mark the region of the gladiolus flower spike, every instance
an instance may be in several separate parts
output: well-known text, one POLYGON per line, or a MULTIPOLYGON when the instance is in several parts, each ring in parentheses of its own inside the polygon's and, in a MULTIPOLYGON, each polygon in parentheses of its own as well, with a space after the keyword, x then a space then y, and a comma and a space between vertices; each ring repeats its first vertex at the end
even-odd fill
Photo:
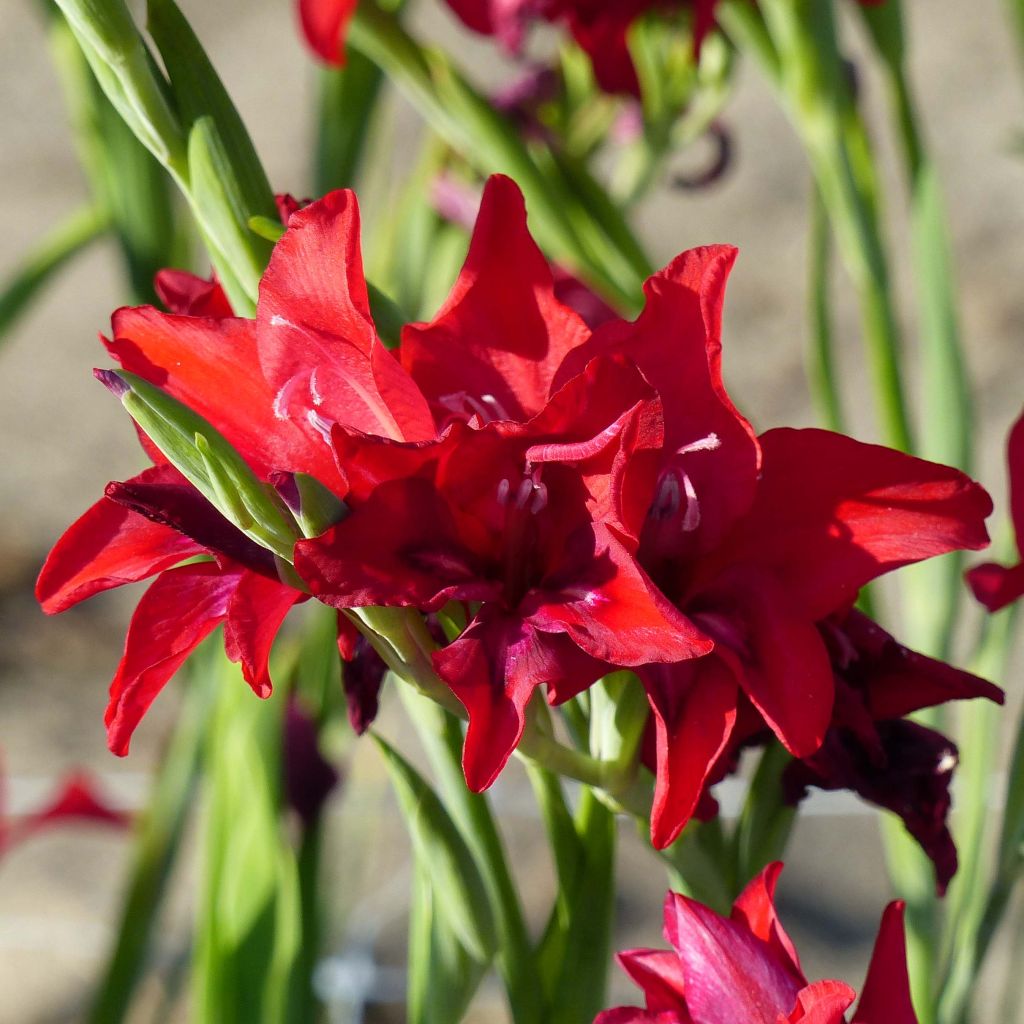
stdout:
MULTIPOLYGON (((198 316, 130 308, 115 313, 109 351, 125 370, 208 423, 198 465, 211 482, 167 463, 160 437, 142 437, 154 467, 118 484, 59 541, 40 576, 38 593, 47 611, 58 611, 103 589, 156 575, 133 620, 108 715, 112 747, 122 753, 145 708, 194 646, 223 621, 227 649, 258 693, 269 693, 267 658, 277 630, 291 606, 310 595, 339 610, 381 605, 430 613, 460 601, 467 628, 432 655, 432 669, 467 710, 464 774, 475 790, 491 784, 520 740, 535 691, 558 705, 618 667, 635 670, 646 690, 655 726, 653 841, 664 847, 686 823, 747 708, 799 758, 819 751, 832 720, 836 685, 820 623, 848 611, 861 586, 892 568, 957 549, 985 545, 986 492, 957 471, 822 430, 772 430, 758 437, 730 400, 721 378, 721 314, 735 251, 722 245, 685 252, 645 284, 646 307, 636 322, 608 319, 593 330, 557 297, 551 269, 527 230, 523 197, 513 182, 497 175, 487 183, 463 272, 433 322, 405 326, 397 353, 383 348, 374 329, 360 258, 358 206, 351 192, 339 191, 292 213, 263 278, 255 321, 221 315, 216 290, 176 279, 174 292, 199 305, 198 316), (244 492, 241 505, 255 521, 255 494, 307 537, 269 550, 232 502, 244 492)), ((375 681, 359 687, 353 674, 353 718, 364 729, 375 707, 375 681)), ((339 647, 351 658, 357 647, 346 624, 339 647)))

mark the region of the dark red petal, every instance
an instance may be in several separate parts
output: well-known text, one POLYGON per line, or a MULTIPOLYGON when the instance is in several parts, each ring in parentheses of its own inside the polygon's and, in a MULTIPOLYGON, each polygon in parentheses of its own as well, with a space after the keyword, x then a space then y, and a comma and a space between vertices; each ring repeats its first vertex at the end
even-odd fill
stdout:
POLYGON ((341 67, 345 62, 345 31, 349 21, 357 6, 358 0, 299 0, 298 7, 301 26, 308 45, 324 62, 341 67))
POLYGON ((225 650, 230 660, 240 664, 245 680, 259 697, 266 698, 273 692, 269 671, 269 659, 274 640, 287 614, 293 606, 305 596, 301 591, 253 572, 242 572, 228 603, 224 635, 225 650))
POLYGON ((307 828, 316 822, 327 799, 339 780, 338 771, 321 755, 317 728, 314 722, 293 698, 288 704, 285 717, 282 752, 285 794, 288 805, 294 809, 307 828))
POLYGON ((618 953, 617 958, 622 968, 643 992, 648 1011, 661 1011, 672 1010, 686 1014, 685 993, 685 984, 681 963, 673 951, 638 949, 618 953))
POLYGON ((854 609, 837 625, 822 624, 822 630, 837 629, 842 636, 848 657, 835 669, 862 694, 871 717, 876 720, 899 718, 924 708, 937 706, 951 700, 983 698, 1002 704, 1005 696, 998 687, 972 674, 910 650, 899 643, 876 623, 854 609))
POLYGON ((733 920, 744 925, 757 937, 772 947, 781 963, 788 968, 800 985, 806 983, 796 949, 780 922, 774 903, 776 885, 783 866, 781 862, 775 862, 768 865, 753 879, 746 886, 735 902, 731 916, 733 920))
POLYGON ((595 680, 602 670, 596 665, 586 681, 567 677, 575 674, 577 667, 564 637, 543 635, 519 618, 504 615, 492 605, 485 605, 483 610, 456 641, 433 655, 434 668, 467 710, 469 718, 463 757, 463 767, 467 783, 472 790, 479 792, 489 787, 507 762, 522 735, 525 721, 525 709, 536 688, 545 683, 560 684, 567 697, 595 680))
POLYGON ((107 485, 105 492, 108 499, 160 525, 172 528, 193 541, 204 552, 213 552, 276 580, 278 576, 272 553, 257 544, 226 519, 211 503, 170 464, 164 464, 125 482, 113 481, 107 485))
POLYGON ((226 295, 216 279, 205 279, 187 271, 169 268, 158 271, 154 279, 154 288, 160 300, 170 313, 197 317, 228 318, 234 315, 226 295))
POLYGON ((257 356, 255 325, 249 320, 230 318, 217 319, 179 316, 162 313, 151 307, 119 309, 113 316, 114 341, 106 343, 111 354, 125 368, 167 391, 215 426, 262 477, 274 469, 307 472, 329 485, 336 484, 337 476, 329 446, 308 422, 297 424, 275 415, 276 390, 263 377, 257 356))
POLYGON ((745 692, 770 727, 794 756, 807 756, 819 748, 831 718, 834 696, 833 670, 818 629, 770 575, 752 570, 737 569, 721 574, 714 587, 706 589, 687 608, 703 630, 715 639, 719 649, 729 649, 738 663, 737 676, 745 692))
POLYGON ((901 901, 895 901, 886 906, 857 1009, 852 1024, 918 1024, 918 1019, 913 1007, 906 961, 906 943, 904 927, 905 904, 901 901))
POLYGON ((284 235, 276 245, 261 283, 257 317, 258 358, 272 390, 277 414, 298 423, 318 422, 324 428, 335 422, 372 434, 407 440, 429 439, 435 435, 433 419, 422 395, 391 353, 379 343, 370 312, 359 241, 360 227, 358 206, 353 192, 340 189, 292 215, 284 235))
POLYGON ((127 633, 123 656, 110 688, 110 700, 105 717, 110 750, 120 756, 127 755, 132 733, 154 699, 196 646, 225 619, 231 595, 238 584, 239 572, 224 573, 214 565, 208 563, 184 566, 164 572, 150 587, 137 606, 127 633))
POLYGON ((1017 541, 1018 550, 1024 557, 1024 413, 1012 425, 1007 444, 1007 460, 1009 483, 1010 511, 1017 541))
POLYGON ((436 610, 457 593, 465 600, 483 600, 497 594, 496 585, 487 582, 486 567, 462 541, 447 503, 426 479, 413 478, 387 482, 376 488, 368 500, 320 538, 298 542, 295 549, 295 568, 314 596, 325 603, 338 608, 374 605, 413 606, 425 610, 436 610))
POLYGON ((714 435, 719 447, 688 456, 685 468, 700 502, 701 521, 696 540, 701 551, 712 548, 752 503, 760 457, 758 443, 748 422, 739 414, 724 388, 721 363, 721 324, 726 285, 737 251, 725 245, 688 250, 644 284, 645 308, 635 323, 611 322, 595 332, 592 341, 570 357, 559 376, 559 383, 599 352, 620 352, 633 361, 661 396, 665 414, 666 452, 672 453, 714 435))
POLYGON ((989 612, 996 612, 1017 600, 1024 594, 1024 562, 1010 567, 1004 567, 996 563, 988 562, 975 567, 967 571, 966 578, 974 596, 989 612))
POLYGON ((651 815, 651 836, 653 845, 660 850, 674 841, 694 813, 710 771, 727 744, 736 721, 738 689, 735 677, 727 664, 713 653, 701 659, 670 665, 652 665, 641 670, 640 675, 645 686, 654 716, 656 735, 656 783, 651 815))
POLYGON ((604 5, 590 5, 590 9, 576 4, 569 6, 566 13, 574 39, 590 58, 595 78, 604 92, 640 95, 640 88, 627 43, 627 33, 633 21, 648 3, 624 3, 619 0, 620 6, 604 5))
MULTIPOLYGON (((206 552, 197 543, 166 526, 155 523, 105 497, 95 504, 66 531, 48 555, 36 583, 36 596, 47 614, 56 614, 99 592, 140 580, 169 568, 186 559, 206 552)), ((146 480, 154 471, 148 471, 132 480, 146 480)))
POLYGON ((454 414, 469 418, 478 403, 490 419, 525 419, 541 411, 550 396, 554 376, 566 354, 589 338, 589 330, 578 315, 555 298, 551 269, 527 230, 525 203, 514 181, 497 174, 488 179, 464 268, 444 305, 431 323, 410 325, 404 328, 401 347, 403 364, 427 396, 439 424, 454 414))
POLYGON ((719 915, 696 901, 671 892, 666 902, 665 919, 666 936, 679 954, 685 979, 687 1006, 694 1019, 702 1024, 778 1024, 778 1016, 791 1013, 801 986, 778 960, 770 946, 755 937, 744 927, 719 915))
POLYGON ((787 1024, 846 1024, 845 1011, 853 1002, 856 997, 855 991, 843 982, 832 980, 822 980, 809 985, 799 993, 796 1007, 786 1019, 787 1024))
POLYGON ((808 787, 813 786, 829 791, 846 789, 856 793, 864 799, 899 816, 908 830, 935 866, 937 892, 944 893, 957 868, 957 853, 947 822, 951 802, 950 787, 958 756, 956 746, 941 734, 914 722, 896 719, 876 723, 876 739, 869 744, 850 729, 831 729, 821 749, 812 757, 792 762, 785 771, 783 781, 787 801, 795 805, 805 795, 808 787))
POLYGON ((350 657, 346 658, 342 673, 342 682, 345 695, 349 721, 356 735, 363 735, 376 718, 379 708, 379 695, 387 669, 386 663, 363 636, 359 635, 350 657))
POLYGON ((603 526, 577 530, 570 538, 559 565, 545 581, 542 589, 532 592, 521 605, 522 611, 537 628, 549 632, 566 632, 583 651, 595 658, 624 667, 680 661, 709 653, 714 644, 661 594, 619 540, 603 526))
POLYGON ((769 567, 815 620, 852 604, 859 589, 875 577, 904 565, 958 549, 977 549, 989 543, 983 520, 993 509, 988 493, 959 471, 826 431, 815 429, 771 429, 762 436, 763 473, 754 505, 726 557, 769 567))

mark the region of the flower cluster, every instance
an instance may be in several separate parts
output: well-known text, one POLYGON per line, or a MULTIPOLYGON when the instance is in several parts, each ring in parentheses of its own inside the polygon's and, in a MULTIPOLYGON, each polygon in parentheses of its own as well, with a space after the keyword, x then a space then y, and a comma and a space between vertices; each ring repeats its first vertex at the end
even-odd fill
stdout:
POLYGON ((432 669, 467 711, 464 775, 477 791, 490 785, 520 741, 534 694, 560 705, 614 669, 633 669, 646 690, 652 714, 652 842, 663 848, 677 836, 736 747, 761 731, 772 732, 807 769, 792 785, 853 785, 865 774, 884 791, 902 714, 953 697, 1001 695, 982 681, 913 661, 852 607, 862 585, 902 564, 987 543, 988 494, 956 470, 822 430, 775 429, 758 436, 727 396, 721 376, 721 309, 735 250, 721 246, 686 251, 646 282, 644 310, 634 322, 611 318, 593 330, 556 296, 551 269, 527 230, 524 202, 514 182, 499 176, 487 184, 463 272, 433 322, 405 326, 397 354, 384 348, 374 330, 360 256, 358 210, 352 193, 336 192, 290 215, 263 279, 255 321, 229 316, 216 288, 184 277, 162 279, 163 295, 179 312, 121 309, 106 347, 123 371, 99 374, 120 395, 139 378, 195 410, 237 450, 280 509, 301 522, 310 478, 336 502, 333 525, 314 536, 297 528, 289 565, 228 519, 143 435, 153 467, 117 484, 58 541, 39 578, 38 593, 46 611, 57 612, 101 590, 156 575, 133 618, 106 714, 111 747, 121 754, 150 702, 193 648, 222 622, 226 649, 258 694, 268 694, 270 645, 290 608, 311 596, 338 610, 342 655, 356 654, 350 610, 383 606, 443 614, 459 635, 432 654, 432 669))
MULTIPOLYGON (((602 1012, 594 1024, 719 1024, 726 1021, 747 1024, 846 1024, 846 1011, 856 999, 856 993, 842 981, 829 980, 807 983, 795 947, 779 921, 774 904, 774 892, 782 864, 771 864, 743 890, 727 919, 697 901, 669 892, 664 907, 664 933, 673 950, 636 949, 619 954, 620 965, 644 993, 646 1008, 622 1007, 602 1012)), ((918 1024, 911 1000, 907 968, 902 903, 894 902, 885 909, 868 971, 852 1024, 918 1024)))
MULTIPOLYGON (((506 49, 514 53, 520 51, 526 31, 532 22, 542 21, 566 27, 576 43, 589 57, 597 84, 606 92, 639 95, 640 87, 629 46, 629 35, 637 20, 648 14, 673 15, 687 11, 694 52, 699 53, 703 41, 715 25, 715 13, 720 0, 551 0, 447 0, 448 5, 464 24, 475 32, 496 38, 506 49)), ((345 29, 357 5, 355 0, 299 0, 300 20, 309 45, 324 60, 333 64, 343 63, 345 29)), ((883 0, 858 0, 870 6, 883 0)))

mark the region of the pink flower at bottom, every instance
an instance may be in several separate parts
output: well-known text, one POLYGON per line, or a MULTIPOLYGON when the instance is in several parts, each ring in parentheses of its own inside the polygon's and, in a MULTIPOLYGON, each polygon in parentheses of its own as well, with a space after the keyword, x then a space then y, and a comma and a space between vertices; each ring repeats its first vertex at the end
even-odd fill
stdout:
MULTIPOLYGON (((646 1007, 621 1007, 599 1013, 594 1024, 846 1024, 846 1010, 855 1002, 856 992, 842 981, 828 980, 809 983, 803 973, 795 947, 781 925, 774 904, 774 891, 782 866, 774 862, 749 883, 726 918, 695 900, 670 892, 666 898, 664 934, 672 950, 636 949, 618 954, 621 966, 644 993, 646 1007)), ((868 972, 851 1024, 919 1024, 910 998, 903 919, 904 903, 896 901, 885 908, 868 972)))

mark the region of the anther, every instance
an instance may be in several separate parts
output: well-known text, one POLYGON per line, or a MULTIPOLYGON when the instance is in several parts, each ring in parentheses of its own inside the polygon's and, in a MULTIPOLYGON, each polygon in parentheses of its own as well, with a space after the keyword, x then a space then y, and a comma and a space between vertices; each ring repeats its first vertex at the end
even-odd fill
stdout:
POLYGON ((498 505, 503 507, 507 504, 511 488, 511 483, 508 478, 504 478, 498 483, 497 494, 498 505))

